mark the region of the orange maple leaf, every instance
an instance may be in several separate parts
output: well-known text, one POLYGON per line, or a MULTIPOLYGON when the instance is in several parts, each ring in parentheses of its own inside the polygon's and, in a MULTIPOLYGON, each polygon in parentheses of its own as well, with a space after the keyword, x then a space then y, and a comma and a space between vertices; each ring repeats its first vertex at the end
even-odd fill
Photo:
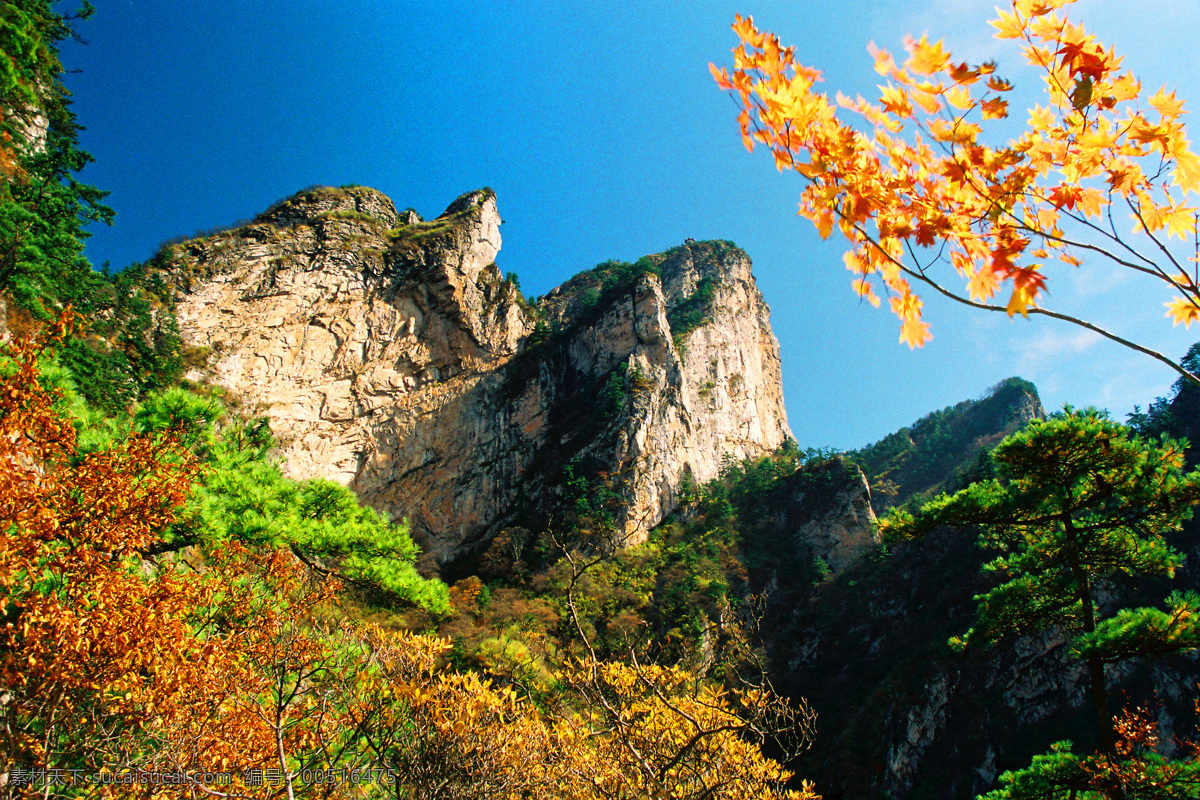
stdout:
POLYGON ((988 77, 987 84, 988 88, 993 91, 1002 92, 1010 91, 1014 88, 1010 81, 994 76, 988 77))
POLYGON ((949 72, 951 79, 957 84, 961 86, 966 86, 975 83, 979 78, 981 74, 981 70, 977 68, 972 69, 964 62, 957 65, 951 65, 949 72))
POLYGON ((880 101, 886 111, 899 116, 910 118, 914 116, 913 108, 907 93, 902 89, 890 85, 885 87, 879 86, 882 93, 880 101))
POLYGON ((985 301, 991 298, 999 287, 1001 280, 1000 276, 988 265, 982 265, 970 277, 968 284, 968 289, 972 299, 979 302, 985 301))
POLYGON ((1182 322, 1187 328, 1200 317, 1200 309, 1194 300, 1176 298, 1169 302, 1165 303, 1168 309, 1165 316, 1172 318, 1174 327, 1182 322))
POLYGON ((742 41, 756 48, 761 48, 765 39, 764 35, 759 33, 753 22, 753 18, 750 16, 743 18, 739 15, 735 14, 735 22, 732 26, 732 28, 742 41))
POLYGON ((709 67, 711 73, 721 89, 726 90, 735 90, 734 86, 730 81, 726 70, 723 68, 718 69, 714 63, 710 62, 709 67))
POLYGON ((1008 115, 1008 102, 1000 98, 992 98, 982 102, 981 107, 984 119, 993 119, 1006 118, 1008 115))

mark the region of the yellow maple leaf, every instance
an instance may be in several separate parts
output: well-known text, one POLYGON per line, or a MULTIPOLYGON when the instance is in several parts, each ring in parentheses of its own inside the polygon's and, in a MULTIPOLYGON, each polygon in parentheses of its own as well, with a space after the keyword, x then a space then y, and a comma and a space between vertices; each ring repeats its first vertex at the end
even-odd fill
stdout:
POLYGON ((883 50, 876 47, 875 43, 872 41, 868 43, 867 49, 874 59, 874 68, 877 73, 881 75, 886 75, 895 69, 895 63, 893 57, 887 50, 883 50))
POLYGON ((989 22, 997 31, 994 38, 1001 39, 1019 39, 1024 37, 1024 23, 1014 14, 1005 12, 997 8, 998 19, 989 22))
POLYGON ((1176 99, 1176 93, 1174 90, 1168 95, 1164 86, 1148 100, 1150 104, 1163 118, 1173 119, 1184 113, 1183 109, 1184 105, 1183 101, 1176 99))
POLYGON ((1173 319, 1173 327, 1182 322, 1187 328, 1200 317, 1200 310, 1195 301, 1182 298, 1176 298, 1169 302, 1165 303, 1168 309, 1165 315, 1173 319))
POLYGON ((940 102, 934 94, 923 89, 918 88, 913 91, 912 96, 913 101, 929 114, 936 114, 940 111, 942 107, 940 102))
POLYGON ((947 91, 945 95, 947 102, 955 108, 962 110, 970 109, 973 105, 973 101, 967 88, 960 85, 956 85, 947 91))
POLYGON ((726 90, 734 90, 734 85, 730 82, 728 74, 725 68, 718 69, 715 64, 709 62, 709 68, 711 73, 721 89, 726 90))
POLYGON ((1094 188, 1083 188, 1077 202, 1078 207, 1089 217, 1098 217, 1102 212, 1102 208, 1110 203, 1105 194, 1094 188))
POLYGON ((1131 73, 1125 73, 1114 82, 1110 88, 1110 94, 1118 101, 1130 100, 1138 96, 1141 90, 1141 84, 1131 73))
POLYGON ((1014 287, 1013 293, 1006 308, 1009 318, 1018 313, 1027 318, 1028 316, 1027 309, 1034 304, 1034 292, 1028 288, 1020 287, 1014 287))
POLYGON ((1168 236, 1173 235, 1187 242, 1196 233, 1196 207, 1180 205, 1168 210, 1161 215, 1168 229, 1168 236))
POLYGON ((1054 208, 1046 207, 1038 208, 1036 219, 1038 229, 1042 232, 1052 232, 1057 228, 1059 219, 1059 212, 1054 208))
POLYGON ((1029 116, 1028 123, 1031 129, 1037 131, 1047 131, 1051 129, 1055 126, 1056 116, 1053 109, 1039 105, 1035 105, 1031 111, 1029 116))
POLYGON ((1173 176, 1173 183, 1186 191, 1200 191, 1200 160, 1195 153, 1186 148, 1187 143, 1185 138, 1182 147, 1175 149, 1174 155, 1176 164, 1173 176))
POLYGON ((911 36, 905 38, 905 48, 912 54, 905 64, 906 68, 917 74, 924 75, 932 75, 945 69, 950 59, 950 54, 943 49, 941 40, 931 45, 927 42, 927 38, 924 34, 919 41, 914 41, 911 36))
POLYGON ((923 347, 925 343, 933 338, 929 331, 929 324, 917 319, 911 319, 905 321, 901 327, 900 342, 909 345, 910 349, 914 349, 917 347, 923 347))

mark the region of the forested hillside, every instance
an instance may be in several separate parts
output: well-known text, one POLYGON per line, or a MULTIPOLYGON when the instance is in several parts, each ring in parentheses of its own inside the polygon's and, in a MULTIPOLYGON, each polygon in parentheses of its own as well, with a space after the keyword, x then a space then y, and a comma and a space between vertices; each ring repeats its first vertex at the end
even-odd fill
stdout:
MULTIPOLYGON (((694 241, 630 262, 607 260, 535 299, 496 266, 500 220, 492 190, 469 191, 428 222, 367 186, 309 187, 244 223, 165 243, 148 262, 97 270, 82 255, 88 225, 112 220, 103 191, 79 182, 85 164, 57 50, 92 13, 65 14, 45 0, 0 1, 0 323, 0 797, 479 798, 1184 798, 1200 796, 1197 649, 1200 645, 1199 449, 1200 387, 1185 378, 1122 424, 1101 408, 1044 410, 1035 385, 1016 376, 855 451, 802 447, 787 434, 778 349, 747 255, 729 241, 694 241)), ((1178 361, 1184 373, 1200 373, 1199 344, 1178 361)))
MULTIPOLYGON (((811 731, 805 711, 772 694, 761 673, 741 672, 723 684, 667 660, 634 659, 618 637, 601 643, 579 587, 609 566, 577 529, 542 537, 545 564, 558 567, 542 600, 467 579, 452 589, 415 571, 417 552, 404 525, 361 505, 349 490, 328 480, 285 478, 268 424, 216 387, 181 381, 182 372, 205 358, 181 345, 170 291, 159 262, 98 274, 82 257, 83 224, 110 217, 101 193, 74 178, 86 162, 62 85, 56 46, 80 22, 36 1, 3 4, 4 74, 2 281, 6 312, 0 412, 0 615, 1 719, 0 794, 6 797, 187 795, 286 796, 575 797, 600 795, 697 797, 800 796, 784 788, 790 774, 760 751, 767 741, 802 747, 811 731), (507 603, 515 618, 556 619, 558 640, 537 662, 504 630, 486 641, 436 636, 436 630, 470 623, 473 608, 498 612, 507 603)), ((593 517, 577 504, 574 520, 593 517)))

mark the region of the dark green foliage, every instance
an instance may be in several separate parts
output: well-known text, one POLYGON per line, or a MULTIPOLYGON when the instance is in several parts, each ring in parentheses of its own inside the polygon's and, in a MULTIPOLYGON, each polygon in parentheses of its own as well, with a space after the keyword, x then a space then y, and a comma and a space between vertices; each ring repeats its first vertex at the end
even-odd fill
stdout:
MULTIPOLYGON (((1145 413, 1136 406, 1126 422, 1144 437, 1155 437, 1164 433, 1174 438, 1186 438, 1192 446, 1188 454, 1188 465, 1195 466, 1200 460, 1200 450, 1196 446, 1200 441, 1200 387, 1180 377, 1173 386, 1170 393, 1153 401, 1145 413)), ((1181 365, 1195 375, 1200 368, 1200 343, 1192 345, 1181 361, 1181 365)))
POLYGON ((78 127, 61 80, 63 69, 57 54, 57 44, 72 34, 71 23, 92 13, 89 5, 71 17, 55 11, 46 0, 25 0, 0 6, 0 40, 5 56, 0 71, 0 104, 5 110, 0 129, 0 286, 22 307, 45 320, 55 307, 72 303, 85 310, 100 281, 82 255, 85 226, 92 221, 110 222, 114 212, 100 202, 106 194, 76 180, 76 175, 93 159, 77 147, 78 127), (42 123, 47 126, 42 137, 37 134, 42 123))
POLYGON ((601 393, 599 403, 603 415, 607 418, 615 417, 621 410, 625 404, 626 394, 625 386, 626 382, 626 374, 628 370, 628 362, 623 362, 610 375, 601 393))
POLYGON ((581 292, 577 299, 576 312, 581 318, 591 317, 599 305, 601 300, 601 293, 599 289, 595 287, 589 287, 581 292))
POLYGON ((664 524, 655 529, 649 545, 656 550, 658 565, 652 605, 643 612, 654 630, 659 631, 658 644, 667 659, 694 657, 706 628, 720 619, 731 598, 744 594, 746 574, 738 556, 740 537, 730 519, 706 515, 687 524, 677 522, 664 524))
POLYGON ((556 526, 572 538, 582 530, 603 532, 611 530, 614 524, 615 515, 620 499, 611 489, 607 482, 584 464, 577 455, 569 461, 563 469, 562 515, 556 526))
POLYGON ((526 343, 526 348, 533 348, 548 341, 556 335, 557 331, 544 319, 539 318, 535 324, 534 330, 530 334, 526 343))
POLYGON ((91 302, 92 315, 84 320, 82 336, 65 344, 62 362, 73 372, 80 390, 90 404, 111 413, 117 413, 148 393, 162 390, 176 382, 183 368, 181 340, 168 289, 159 272, 143 264, 135 264, 99 286, 91 302))
POLYGON ((1007 438, 993 452, 997 478, 974 484, 952 496, 942 495, 915 514, 895 508, 882 525, 891 538, 920 536, 942 525, 982 527, 981 545, 1000 554, 983 567, 1002 582, 979 596, 976 623, 964 636, 951 638, 954 647, 986 646, 1007 637, 1033 634, 1054 628, 1067 634, 1072 654, 1087 663, 1094 709, 1103 752, 1116 760, 1116 735, 1109 709, 1104 664, 1142 657, 1157 657, 1194 648, 1200 643, 1200 596, 1178 592, 1167 599, 1165 611, 1100 600, 1106 594, 1120 596, 1121 584, 1136 578, 1170 578, 1182 564, 1182 555, 1167 544, 1163 534, 1178 529, 1200 499, 1200 471, 1184 475, 1182 445, 1169 439, 1143 441, 1096 409, 1067 410, 1047 420, 1035 420, 1024 430, 1007 438))
POLYGON ((792 482, 829 462, 841 470, 845 464, 828 450, 800 450, 791 439, 771 455, 742 460, 727 459, 720 477, 701 486, 694 501, 686 507, 688 522, 666 522, 653 532, 651 542, 659 548, 662 560, 651 617, 659 630, 674 631, 676 654, 696 645, 704 627, 720 616, 720 609, 728 603, 739 603, 752 586, 769 582, 768 572, 786 577, 788 585, 808 585, 817 578, 817 568, 810 552, 796 548, 791 530, 786 530, 776 521, 780 505, 792 482))
POLYGON ((660 274, 657 262, 649 257, 642 257, 635 264, 614 260, 604 262, 591 269, 572 278, 568 285, 577 291, 575 302, 571 310, 572 326, 586 324, 592 321, 618 297, 625 295, 630 291, 638 279, 647 274, 660 274))
POLYGON ((1034 756, 1030 767, 1005 773, 999 776, 1000 789, 981 796, 978 800, 1100 800, 1104 798, 1127 798, 1139 800, 1194 800, 1200 792, 1200 762, 1169 760, 1144 742, 1134 743, 1143 746, 1131 747, 1124 760, 1111 760, 1102 755, 1082 756, 1072 753, 1071 741, 1061 741, 1054 744, 1048 753, 1034 756))
POLYGON ((623 262, 614 260, 603 262, 584 274, 591 280, 596 282, 598 288, 603 291, 628 287, 634 283, 645 274, 660 274, 659 266, 655 259, 647 256, 639 259, 634 263, 623 262))
POLYGON ((997 384, 982 400, 969 400, 927 415, 915 423, 846 456, 861 467, 872 488, 872 502, 877 513, 908 500, 917 503, 961 482, 963 476, 978 468, 981 454, 1042 410, 1034 384, 1019 378, 1009 378, 997 384))
POLYGON ((708 276, 699 281, 693 294, 670 309, 666 315, 677 349, 693 330, 711 321, 713 309, 712 305, 718 283, 715 278, 708 276))
POLYGON ((73 15, 59 13, 45 0, 24 0, 0 5, 0 37, 6 57, 0 67, 0 105, 7 109, 0 124, 0 289, 19 307, 44 320, 69 303, 84 317, 74 337, 61 346, 60 361, 75 375, 78 389, 92 406, 116 414, 144 394, 170 385, 179 374, 179 334, 162 285, 149 280, 139 265, 112 277, 95 273, 82 255, 87 223, 112 220, 113 211, 102 204, 104 193, 75 179, 92 158, 77 147, 78 127, 61 80, 62 70, 56 45, 73 34, 71 24, 92 14, 89 4, 73 15))
POLYGON ((60 360, 77 379, 78 390, 88 404, 109 414, 118 414, 137 400, 138 387, 128 360, 123 352, 110 346, 102 340, 89 342, 79 338, 71 338, 65 342, 60 352, 60 360))
MULTIPOLYGON (((562 545, 583 554, 610 553, 581 577, 573 590, 580 620, 599 655, 626 658, 630 646, 636 647, 640 658, 700 663, 705 640, 717 648, 719 662, 711 668, 720 671, 726 634, 720 632, 749 590, 748 562, 778 568, 788 581, 817 579, 817 570, 810 553, 797 554, 789 532, 775 531, 768 506, 780 497, 780 487, 801 463, 820 464, 829 453, 800 450, 790 441, 773 455, 739 462, 730 459, 721 477, 691 491, 680 516, 665 519, 643 544, 622 548, 614 523, 622 501, 606 476, 579 456, 562 466, 561 495, 542 532, 519 536, 509 531, 502 532, 484 555, 488 580, 514 581, 529 599, 548 603, 559 622, 545 631, 552 641, 540 643, 530 632, 521 639, 526 645, 552 652, 571 649, 578 642, 564 599, 574 570, 562 556, 562 545), (521 569, 510 567, 514 552, 519 553, 521 569)), ((608 381, 614 402, 620 388, 637 390, 637 370, 625 368, 611 374, 608 381)), ((458 627, 453 621, 442 632, 451 636, 458 627)), ((463 657, 477 659, 469 646, 463 657)))

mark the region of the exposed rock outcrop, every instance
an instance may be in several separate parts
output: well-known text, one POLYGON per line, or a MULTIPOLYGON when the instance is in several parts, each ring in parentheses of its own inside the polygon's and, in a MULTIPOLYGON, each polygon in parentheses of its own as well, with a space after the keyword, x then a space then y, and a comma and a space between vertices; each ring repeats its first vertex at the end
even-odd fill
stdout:
POLYGON ((782 503, 784 523, 793 533, 798 545, 808 547, 815 558, 819 558, 832 576, 841 573, 856 559, 874 549, 879 543, 876 516, 871 506, 870 490, 862 471, 854 464, 839 457, 803 467, 784 481, 782 503))
POLYGON ((539 513, 561 492, 563 467, 571 462, 622 498, 617 524, 630 542, 638 541, 674 507, 682 481, 714 478, 726 453, 740 459, 775 449, 789 434, 781 394, 778 349, 746 255, 727 243, 691 243, 643 260, 635 270, 591 270, 530 307, 494 264, 501 240, 495 197, 488 189, 461 196, 437 219, 426 222, 372 189, 313 189, 284 201, 243 227, 176 245, 158 259, 178 290, 178 320, 185 344, 206 350, 209 378, 238 396, 250 410, 269 416, 293 477, 328 477, 350 486, 370 505, 409 520, 417 537, 442 564, 469 551, 504 526, 539 513))

